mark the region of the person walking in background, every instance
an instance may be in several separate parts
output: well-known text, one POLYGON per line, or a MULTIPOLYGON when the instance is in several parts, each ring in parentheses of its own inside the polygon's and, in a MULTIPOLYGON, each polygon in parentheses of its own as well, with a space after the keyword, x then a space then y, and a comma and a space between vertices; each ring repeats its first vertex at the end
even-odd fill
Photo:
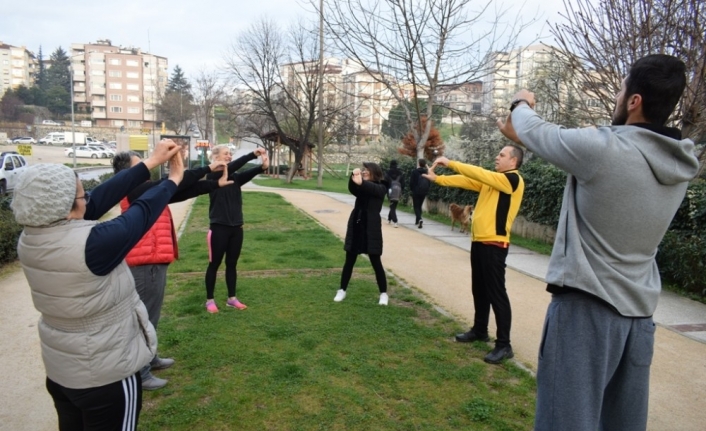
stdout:
POLYGON ((410 188, 412 195, 413 207, 415 214, 415 224, 420 230, 423 224, 422 213, 422 206, 431 184, 429 180, 421 175, 428 173, 427 172, 427 162, 423 159, 418 159, 418 167, 411 173, 410 180, 410 188))
MULTIPOLYGON (((159 322, 166 286, 168 265, 178 258, 178 246, 171 211, 167 205, 155 223, 128 254, 125 259, 134 278, 137 291, 148 312, 150 321, 156 330, 159 322)), ((181 182, 169 203, 180 202, 233 183, 228 181, 225 163, 211 163, 213 164, 185 171, 181 182), (222 174, 219 180, 198 181, 207 174, 220 169, 222 174)), ((154 376, 150 371, 170 368, 175 362, 170 358, 160 358, 156 353, 154 357, 141 371, 142 388, 146 390, 155 390, 164 387, 169 381, 154 376)), ((141 162, 141 157, 136 153, 131 151, 117 153, 112 161, 115 174, 128 169, 141 162)), ((120 203, 122 213, 128 211, 131 204, 144 193, 167 179, 155 181, 147 181, 132 190, 120 203)))
POLYGON ((398 168, 398 164, 397 160, 391 160, 389 169, 386 174, 386 179, 389 184, 388 195, 390 206, 388 214, 388 224, 393 223, 394 227, 398 228, 398 221, 396 209, 403 192, 404 177, 402 171, 398 168))
POLYGON ((60 164, 40 164, 31 166, 20 176, 11 205, 15 218, 24 228, 17 245, 18 255, 30 287, 34 306, 41 313, 38 328, 43 360, 47 375, 46 386, 57 411, 60 431, 89 430, 136 430, 142 402, 140 369, 154 358, 157 347, 156 333, 148 318, 147 310, 137 294, 133 277, 124 258, 155 222, 177 189, 183 177, 183 164, 178 147, 172 140, 162 140, 149 158, 129 169, 122 171, 88 194, 72 169, 60 164), (125 213, 113 219, 98 223, 99 219, 130 192, 150 178, 150 170, 171 159, 169 178, 142 194, 125 213))
POLYGON ((512 102, 510 115, 505 122, 498 120, 502 134, 568 173, 555 241, 546 278, 552 298, 546 315, 538 361, 535 430, 597 430, 644 431, 647 427, 650 367, 653 355, 655 326, 652 318, 661 291, 661 281, 655 258, 658 247, 685 195, 688 183, 699 170, 693 141, 682 138, 679 129, 665 127, 686 86, 685 64, 675 57, 659 54, 642 57, 633 64, 616 97, 611 127, 568 129, 546 122, 534 112, 534 94, 526 90, 519 91, 512 102))
POLYGON ((497 330, 495 348, 484 357, 484 361, 493 364, 497 364, 514 356, 510 341, 511 320, 512 320, 511 308, 505 285, 505 271, 512 225, 520 207, 524 191, 524 181, 518 171, 523 161, 523 150, 516 146, 510 145, 503 148, 495 159, 495 172, 489 171, 477 166, 451 161, 444 157, 437 158, 427 177, 439 186, 457 187, 479 192, 471 227, 471 250, 472 290, 475 314, 473 326, 468 332, 456 335, 455 339, 459 342, 490 341, 487 333, 491 306, 495 317, 497 330), (459 173, 459 175, 438 176, 433 172, 436 165, 445 166, 459 173))
POLYGON ((379 305, 388 305, 387 283, 385 271, 381 262, 381 257, 383 250, 383 240, 380 214, 389 185, 383 177, 383 170, 375 163, 365 162, 362 169, 358 168, 354 169, 348 183, 349 192, 356 197, 354 207, 348 220, 344 246, 346 257, 342 272, 340 287, 335 296, 334 301, 339 302, 344 300, 353 269, 359 254, 367 254, 375 273, 376 281, 380 292, 379 305))
MULTIPOLYGON (((209 193, 210 200, 209 213, 210 224, 207 239, 209 251, 209 264, 205 273, 206 296, 206 310, 210 313, 215 313, 219 311, 214 298, 215 286, 218 269, 225 255, 225 273, 228 296, 226 306, 242 310, 247 309, 246 305, 239 301, 236 296, 237 272, 237 265, 242 248, 243 238, 242 186, 256 176, 269 168, 269 161, 266 150, 259 148, 231 162, 232 155, 228 145, 218 145, 213 148, 211 157, 213 162, 220 162, 227 163, 228 179, 234 183, 228 186, 216 189, 209 193), (248 162, 258 157, 262 157, 262 164, 240 173, 236 172, 248 162)), ((212 173, 206 177, 212 180, 222 174, 212 173)))

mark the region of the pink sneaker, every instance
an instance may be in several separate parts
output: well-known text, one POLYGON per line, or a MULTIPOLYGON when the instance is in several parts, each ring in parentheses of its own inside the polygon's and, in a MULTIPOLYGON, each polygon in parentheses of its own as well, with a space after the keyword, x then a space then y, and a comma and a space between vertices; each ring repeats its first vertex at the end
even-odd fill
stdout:
POLYGON ((206 305, 206 309, 209 313, 214 314, 219 312, 218 308, 213 299, 209 300, 207 300, 206 305))
POLYGON ((228 299, 226 303, 227 306, 230 307, 236 308, 240 310, 243 310, 247 308, 247 306, 236 299, 228 299))

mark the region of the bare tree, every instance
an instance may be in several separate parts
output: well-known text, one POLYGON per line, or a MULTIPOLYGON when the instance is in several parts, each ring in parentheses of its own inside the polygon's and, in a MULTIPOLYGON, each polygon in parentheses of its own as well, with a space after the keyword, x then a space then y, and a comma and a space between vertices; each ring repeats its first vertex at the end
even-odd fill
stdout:
POLYGON ((338 0, 336 6, 326 9, 324 19, 329 33, 343 54, 354 59, 377 81, 385 86, 400 105, 404 106, 408 123, 417 143, 417 157, 421 159, 431 128, 431 121, 422 128, 422 118, 432 118, 433 103, 429 103, 422 110, 417 102, 411 105, 403 103, 406 99, 418 100, 422 97, 434 102, 440 86, 473 81, 494 70, 485 52, 505 51, 514 45, 518 34, 526 25, 520 20, 510 20, 509 24, 502 24, 503 17, 507 18, 507 10, 494 10, 495 3, 490 0, 373 0, 338 0))
POLYGON ((217 73, 213 71, 209 72, 202 69, 198 73, 194 80, 195 84, 194 93, 195 116, 196 124, 203 138, 209 140, 215 140, 215 110, 217 106, 223 103, 225 92, 225 88, 223 83, 218 77, 217 73))
MULTIPOLYGON (((683 134, 698 143, 706 139, 706 24, 706 2, 699 0, 565 0, 564 22, 551 26, 551 32, 562 50, 569 53, 578 60, 571 63, 575 72, 586 85, 586 90, 596 96, 606 113, 612 112, 614 105, 614 96, 620 89, 621 81, 627 74, 632 63, 643 56, 656 53, 671 54, 683 60, 687 67, 687 88, 672 122, 682 127, 683 134)), ((706 147, 700 151, 701 173, 706 161, 706 147)))
MULTIPOLYGON (((226 62, 229 74, 241 87, 247 89, 252 98, 249 115, 254 118, 267 119, 266 126, 276 131, 280 142, 290 148, 295 157, 294 166, 299 166, 306 151, 306 146, 310 141, 317 117, 318 73, 318 42, 315 31, 311 30, 301 23, 293 25, 285 32, 273 21, 264 18, 254 23, 248 30, 240 34, 231 47, 226 62)), ((290 169, 287 178, 287 183, 291 181, 297 169, 290 169)), ((263 128, 259 134, 270 131, 263 128)))

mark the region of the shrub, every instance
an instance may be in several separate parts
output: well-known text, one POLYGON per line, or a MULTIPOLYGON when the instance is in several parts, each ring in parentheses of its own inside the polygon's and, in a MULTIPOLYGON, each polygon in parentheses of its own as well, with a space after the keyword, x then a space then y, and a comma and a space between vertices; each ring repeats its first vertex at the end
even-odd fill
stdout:
POLYGON ((520 212, 528 221, 550 226, 555 229, 557 226, 567 174, 554 166, 536 157, 523 164, 520 171, 525 183, 525 189, 520 212))
POLYGON ((22 230, 22 226, 16 223, 14 216, 10 208, 11 196, 0 197, 0 264, 8 263, 17 259, 17 243, 22 230))

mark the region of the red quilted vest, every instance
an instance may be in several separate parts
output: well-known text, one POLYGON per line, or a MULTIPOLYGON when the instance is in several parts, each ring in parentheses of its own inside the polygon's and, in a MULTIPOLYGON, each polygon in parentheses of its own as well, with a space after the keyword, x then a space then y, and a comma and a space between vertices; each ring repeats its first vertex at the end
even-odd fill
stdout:
MULTIPOLYGON (((132 266, 155 264, 169 264, 178 258, 178 246, 170 210, 167 205, 153 226, 146 232, 142 238, 133 248, 126 257, 127 265, 132 266)), ((121 212, 124 212, 130 207, 126 197, 120 201, 121 212)))

